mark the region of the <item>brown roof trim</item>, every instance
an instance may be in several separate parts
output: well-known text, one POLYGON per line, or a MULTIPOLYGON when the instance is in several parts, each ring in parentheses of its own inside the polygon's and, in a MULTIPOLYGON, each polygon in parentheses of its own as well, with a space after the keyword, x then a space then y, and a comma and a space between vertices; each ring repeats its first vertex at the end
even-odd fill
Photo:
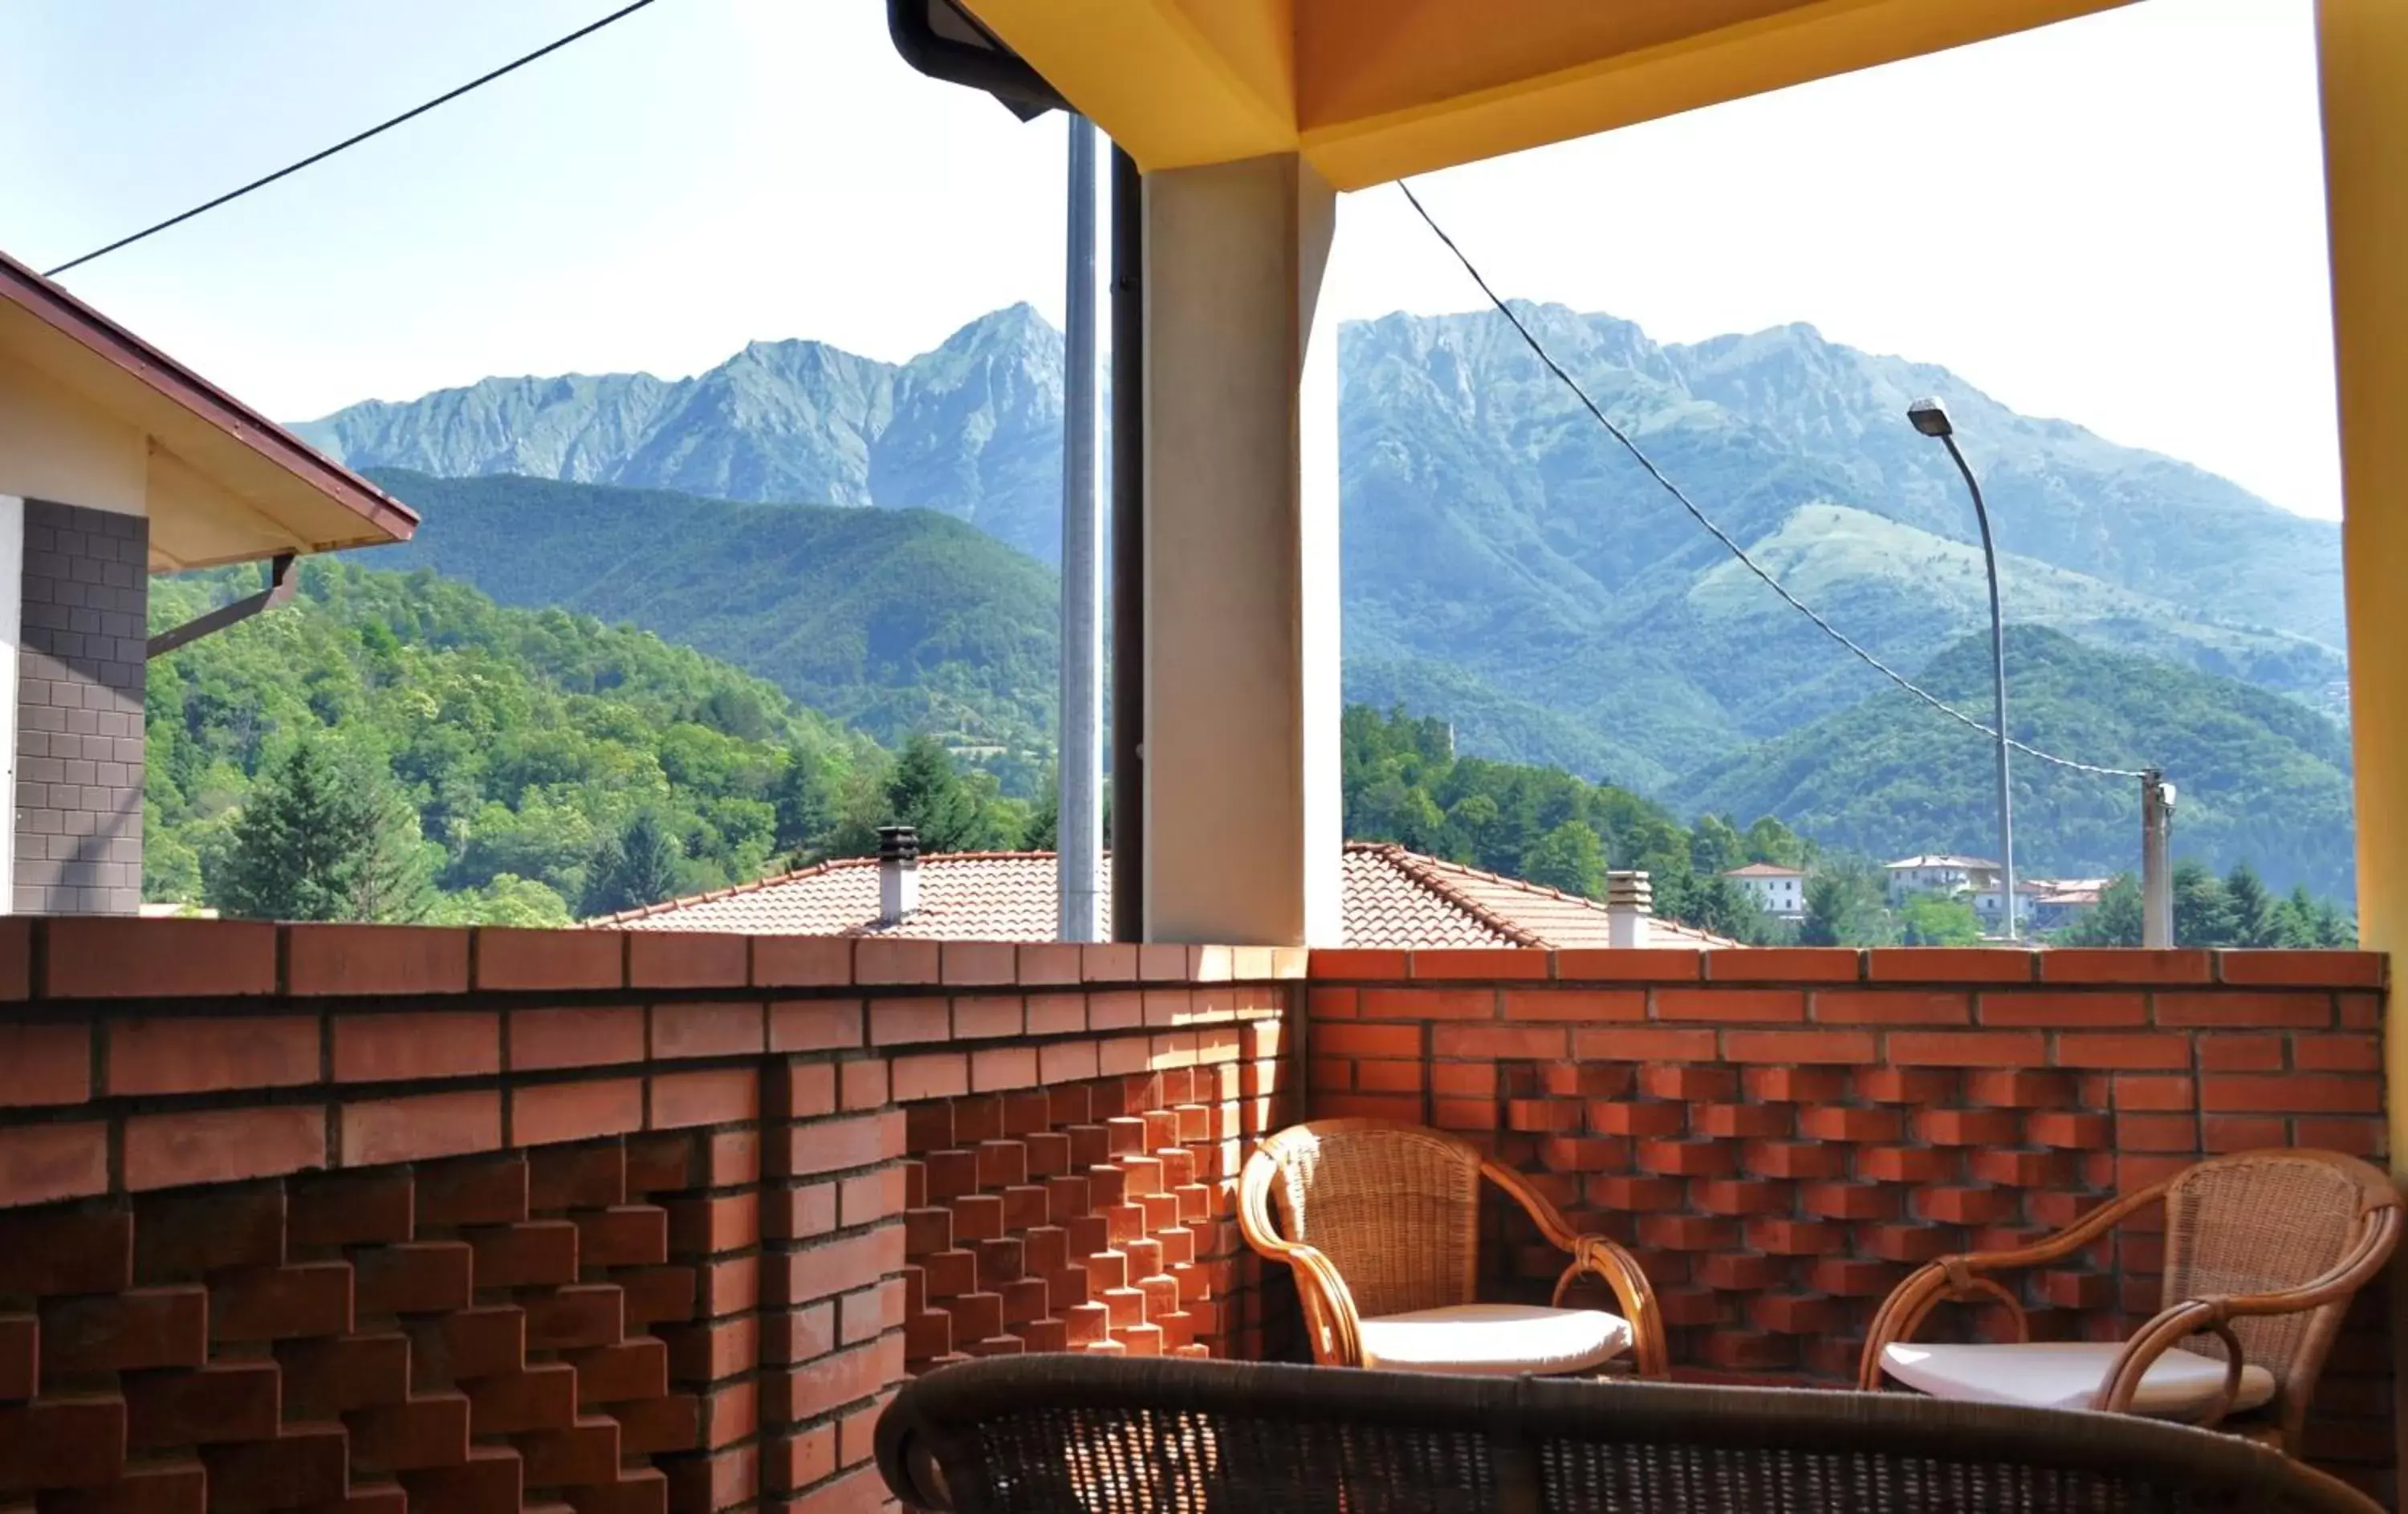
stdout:
POLYGON ((0 296, 249 449, 279 466, 398 541, 408 541, 421 521, 416 512, 359 475, 328 459, 280 425, 253 411, 26 266, 0 252, 0 296))

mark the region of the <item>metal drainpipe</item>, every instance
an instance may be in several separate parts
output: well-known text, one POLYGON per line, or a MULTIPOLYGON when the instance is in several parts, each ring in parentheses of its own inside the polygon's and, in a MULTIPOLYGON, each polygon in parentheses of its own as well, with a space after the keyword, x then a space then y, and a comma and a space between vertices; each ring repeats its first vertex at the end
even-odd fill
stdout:
POLYGON ((1073 114, 1068 121, 1064 456, 1061 543, 1061 655, 1059 705, 1057 846, 1059 938, 1068 942, 1099 941, 1102 759, 1100 515, 1096 490, 1096 130, 1086 118, 1073 114))
POLYGON ((1116 941, 1133 942, 1144 939, 1144 773, 1142 743, 1145 727, 1144 468, 1143 235, 1142 179, 1132 157, 1116 146, 1111 154, 1111 934, 1116 941))

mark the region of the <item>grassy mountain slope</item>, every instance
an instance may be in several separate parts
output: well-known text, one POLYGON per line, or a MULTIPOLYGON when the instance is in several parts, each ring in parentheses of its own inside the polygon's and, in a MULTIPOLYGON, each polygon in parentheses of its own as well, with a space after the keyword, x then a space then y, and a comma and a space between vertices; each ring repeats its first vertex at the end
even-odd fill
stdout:
MULTIPOLYGON (((2293 701, 2239 682, 2132 656, 2104 652, 2040 627, 2012 627, 2008 640, 2009 723, 2015 737, 2042 749, 2115 768, 2159 765, 2177 785, 2176 855, 2219 870, 2248 860, 2280 889, 2304 881, 2314 891, 2348 897, 2354 888, 2348 740, 2333 723, 2293 701)), ((1742 815, 1772 814, 1825 844, 1878 853, 1995 851, 1993 749, 1987 739, 1893 690, 1702 769, 1676 790, 1679 807, 1742 815)), ((2071 772, 2019 755, 2013 762, 2018 866, 2029 875, 2103 875, 2137 866, 2139 803, 2137 781, 2071 772)), ((1978 717, 1987 712, 1990 685, 1987 637, 1951 644, 1917 674, 1923 685, 1978 717)))
POLYGON ((1058 592, 1051 571, 965 524, 932 512, 725 503, 678 494, 508 477, 447 479, 379 469, 371 476, 426 515, 418 538, 406 547, 373 549, 360 560, 386 568, 428 567, 473 584, 507 605, 552 605, 640 627, 772 680, 795 699, 887 740, 923 729, 956 744, 1000 747, 1026 756, 1050 743, 1058 642, 1058 592))

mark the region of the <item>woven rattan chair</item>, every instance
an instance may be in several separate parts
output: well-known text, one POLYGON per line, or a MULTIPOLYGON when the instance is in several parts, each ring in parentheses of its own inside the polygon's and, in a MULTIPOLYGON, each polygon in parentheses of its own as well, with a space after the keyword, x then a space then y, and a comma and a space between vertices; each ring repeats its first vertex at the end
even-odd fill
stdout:
POLYGON ((2019 1249, 1943 1257, 1911 1275, 1885 1301, 1868 1333, 1858 1386, 1877 1390, 1886 1377, 1943 1397, 2135 1413, 2179 1420, 2264 1439, 2295 1456, 2313 1391, 2351 1298, 2385 1264, 2400 1237, 2402 1200, 2389 1178, 2363 1161, 2337 1153, 2277 1148, 2203 1161, 2169 1180, 2110 1203, 2054 1237, 2019 1249), (2125 1218, 2161 1201, 2166 1218, 2162 1309, 2126 1343, 2031 1343, 2019 1300, 1991 1274, 2058 1262, 2094 1241, 2125 1218), (1984 1301, 2003 1305, 2013 1315, 2018 1345, 1922 1345, 1913 1336, 1940 1302, 1984 1301))
POLYGON ((1283 1365, 1061 1354, 987 1359, 940 1369, 905 1386, 877 1424, 877 1461, 889 1487, 911 1507, 977 1514, 2372 1514, 2380 1507, 2334 1479, 2243 1439, 2131 1417, 1957 1403, 1905 1395, 1529 1378, 1454 1377, 1283 1365))
POLYGON ((1318 1363, 1414 1371, 1506 1374, 1592 1372, 1628 1350, 1641 1375, 1660 1377, 1669 1366, 1661 1317, 1650 1286, 1630 1256, 1608 1238, 1575 1233, 1546 1196, 1468 1143, 1426 1128, 1363 1118, 1335 1118, 1295 1126, 1262 1143, 1241 1173, 1238 1208, 1241 1233, 1255 1250, 1292 1268, 1318 1363), (1572 1258, 1555 1290, 1554 1307, 1477 1303, 1480 1182, 1485 1176, 1526 1210, 1545 1238, 1572 1258), (1561 1308, 1567 1290, 1587 1274, 1602 1278, 1617 1298, 1622 1313, 1561 1308))

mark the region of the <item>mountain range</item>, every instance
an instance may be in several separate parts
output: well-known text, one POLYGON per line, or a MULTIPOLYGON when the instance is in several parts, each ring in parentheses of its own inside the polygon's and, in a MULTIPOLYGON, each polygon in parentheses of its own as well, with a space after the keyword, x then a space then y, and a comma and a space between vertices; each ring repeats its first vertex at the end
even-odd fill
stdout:
MULTIPOLYGON (((640 374, 488 380, 405 403, 357 404, 298 429, 351 464, 416 470, 392 486, 431 508, 416 555, 511 603, 563 602, 684 637, 888 734, 915 720, 1008 747, 1050 728, 1051 584, 1036 564, 972 552, 975 534, 1050 560, 1058 525, 1061 339, 1025 305, 987 315, 910 364, 885 365, 810 341, 756 342, 708 373, 669 382, 640 374), (944 570, 865 582, 797 520, 794 536, 735 505, 666 530, 661 504, 601 490, 467 508, 457 480, 497 473, 626 485, 743 500, 949 514, 978 531, 920 543, 944 570), (826 665, 820 584, 853 601, 855 625, 885 599, 921 594, 975 600, 946 634, 917 606, 911 655, 844 673, 826 665), (724 524, 739 544, 721 551, 699 541, 724 524), (594 511, 598 544, 568 526, 594 511)), ((1504 321, 1490 313, 1351 323, 1341 332, 1340 419, 1347 696, 1453 719, 1465 750, 1563 766, 1683 802, 1721 788, 1701 776, 1888 688, 1734 562, 1548 375, 1504 321)), ((1548 305, 1516 309, 1590 394, 1724 529, 1859 644, 1908 670, 1986 624, 1986 594, 1971 513, 1947 454, 1903 420, 1911 397, 1943 398, 1992 506, 2010 620, 2256 686, 2345 719, 2338 535, 2186 463, 2112 443, 2071 423, 2020 416, 1943 368, 1856 351, 1799 324, 1687 345, 1658 343, 1631 323, 1548 305)))

